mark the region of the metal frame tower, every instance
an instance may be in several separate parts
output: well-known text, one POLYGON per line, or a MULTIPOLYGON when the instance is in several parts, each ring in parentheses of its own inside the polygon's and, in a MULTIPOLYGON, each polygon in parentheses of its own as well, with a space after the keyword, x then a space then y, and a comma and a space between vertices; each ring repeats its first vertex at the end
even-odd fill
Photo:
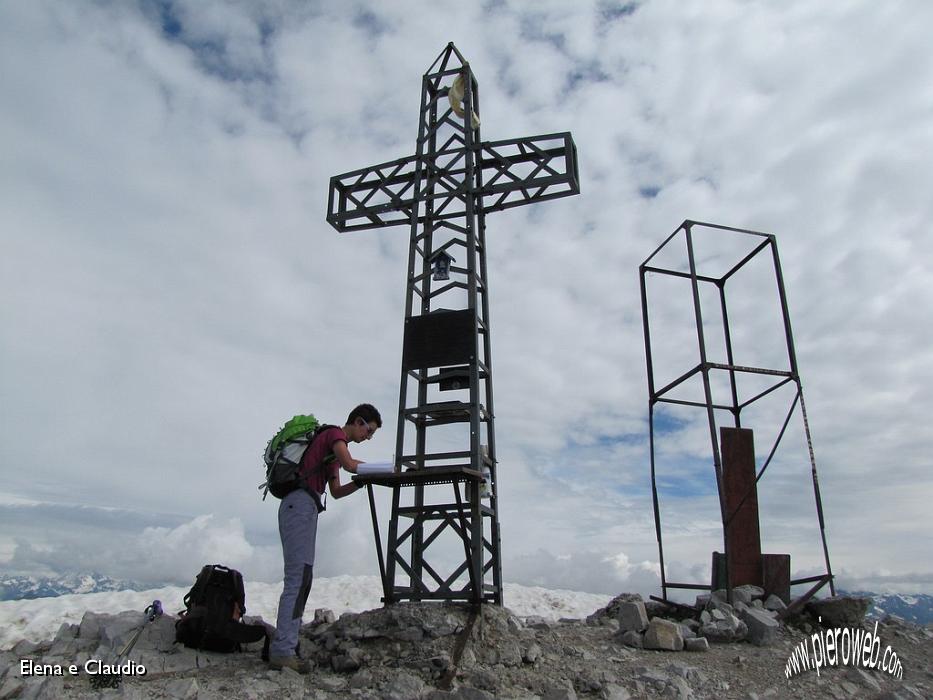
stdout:
MULTIPOLYGON (((656 534, 659 549, 663 598, 667 599, 668 589, 709 589, 711 585, 669 582, 666 577, 656 467, 656 407, 663 403, 698 408, 706 412, 724 536, 725 587, 731 591, 730 568, 730 528, 743 504, 754 496, 754 490, 768 468, 798 406, 806 442, 825 567, 825 574, 789 581, 790 585, 809 583, 816 584, 802 598, 807 599, 828 582, 833 596, 835 591, 827 546, 822 501, 788 309, 775 235, 714 224, 685 220, 639 267, 649 393, 649 426, 651 478, 656 534), (734 350, 734 330, 727 301, 750 303, 748 295, 737 294, 727 297, 727 284, 761 253, 770 252, 774 284, 777 292, 786 355, 780 367, 748 366, 737 363, 734 350), (742 429, 742 412, 786 385, 793 388, 791 401, 771 449, 747 490, 736 498, 728 500, 724 480, 719 427, 729 424, 742 429), (648 276, 652 274, 689 282, 692 317, 688 322, 685 315, 679 322, 695 325, 698 361, 664 386, 657 387, 648 300, 648 276), (722 274, 714 274, 705 268, 706 257, 697 253, 697 241, 716 236, 734 235, 738 241, 731 259, 727 254, 722 274), (708 343, 712 336, 708 331, 721 325, 725 362, 712 362, 708 343), (716 319, 704 318, 701 297, 704 289, 711 291, 719 306, 716 319), (699 377, 702 383, 701 398, 679 399, 676 391, 699 377), (759 378, 758 389, 743 394, 741 379, 754 376, 759 378), (660 262, 665 253, 671 262, 660 262), (679 253, 675 242, 683 242, 679 253)), ((754 344, 759 347, 762 339, 755 339, 754 344)))

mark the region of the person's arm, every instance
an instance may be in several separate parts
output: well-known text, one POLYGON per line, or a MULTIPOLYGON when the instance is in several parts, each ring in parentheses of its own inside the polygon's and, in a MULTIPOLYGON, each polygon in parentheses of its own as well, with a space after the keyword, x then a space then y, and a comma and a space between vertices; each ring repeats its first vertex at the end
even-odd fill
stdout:
MULTIPOLYGON (((348 448, 347 443, 343 441, 336 441, 333 446, 333 452, 338 463, 346 470, 351 473, 356 473, 358 465, 364 462, 354 459, 350 454, 348 448)), ((345 484, 341 484, 340 479, 340 473, 338 469, 328 480, 328 485, 332 498, 339 499, 355 492, 362 487, 351 481, 345 484)))

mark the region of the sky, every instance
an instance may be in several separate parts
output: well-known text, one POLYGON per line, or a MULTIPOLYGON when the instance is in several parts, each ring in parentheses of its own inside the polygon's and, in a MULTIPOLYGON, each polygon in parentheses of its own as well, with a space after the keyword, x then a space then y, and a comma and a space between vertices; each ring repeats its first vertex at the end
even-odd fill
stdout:
MULTIPOLYGON (((334 424, 364 400, 381 408, 385 426, 353 455, 374 462, 394 453, 408 237, 405 227, 338 235, 325 221, 329 177, 414 153, 421 77, 451 40, 470 63, 482 94, 482 138, 489 141, 570 130, 578 149, 581 195, 488 215, 487 233, 503 566, 505 581, 588 592, 661 594, 649 468, 647 374, 638 268, 685 219, 774 234, 780 259, 837 588, 933 593, 932 492, 933 285, 924 233, 933 214, 933 53, 928 38, 933 6, 925 2, 522 2, 58 1, 0 3, 0 572, 42 574, 89 570, 153 585, 190 583, 204 562, 234 565, 249 580, 275 582, 282 569, 274 500, 260 500, 261 454, 269 437, 293 414, 310 412, 334 424)), ((723 546, 706 412, 671 408, 656 415, 659 495, 668 581, 708 582, 711 554, 723 546)), ((825 571, 807 446, 799 407, 758 487, 763 551, 790 554, 795 577, 825 571)), ((757 258, 735 280, 730 320, 743 365, 787 363, 772 268, 757 258)), ((321 520, 316 567, 322 577, 378 573, 368 503, 359 496, 332 502, 321 520)), ((692 298, 681 282, 649 278, 652 352, 658 382, 678 376, 697 362, 692 298)), ((779 390, 749 412, 760 467, 792 400, 779 390)), ((721 266, 745 239, 708 228, 696 234, 702 263, 721 266)), ((709 339, 722 337, 706 296, 709 339)), ((388 494, 378 494, 384 534, 388 494)))

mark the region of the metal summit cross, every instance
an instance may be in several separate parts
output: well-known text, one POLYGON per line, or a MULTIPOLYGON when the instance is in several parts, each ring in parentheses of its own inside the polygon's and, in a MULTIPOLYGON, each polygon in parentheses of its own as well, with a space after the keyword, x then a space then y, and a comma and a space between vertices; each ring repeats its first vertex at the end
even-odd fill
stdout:
POLYGON ((456 600, 502 604, 502 588, 485 232, 487 213, 579 193, 576 151, 570 132, 490 142, 480 141, 480 105, 477 81, 460 52, 450 42, 424 76, 415 155, 335 176, 330 181, 327 220, 339 233, 406 224, 411 229, 394 472, 353 477, 368 489, 385 603, 407 600, 456 600), (384 558, 372 486, 392 488, 392 508, 384 558), (450 392, 456 399, 442 399, 440 392, 450 392), (409 506, 402 503, 402 493, 410 494, 409 506))

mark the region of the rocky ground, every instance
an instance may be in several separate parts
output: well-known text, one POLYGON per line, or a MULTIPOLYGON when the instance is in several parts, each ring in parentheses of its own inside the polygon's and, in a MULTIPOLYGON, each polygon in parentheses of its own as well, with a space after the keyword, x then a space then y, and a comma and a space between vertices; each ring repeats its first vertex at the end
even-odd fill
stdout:
MULTIPOLYGON (((37 645, 25 641, 0 656, 0 698, 278 698, 422 700, 516 698, 556 700, 650 698, 714 699, 793 698, 933 698, 933 631, 890 618, 877 625, 882 650, 890 646, 902 662, 903 678, 850 667, 811 669, 787 679, 784 670, 793 648, 819 631, 819 613, 832 618, 833 611, 812 609, 780 623, 754 592, 729 606, 719 595, 701 597, 695 609, 672 609, 625 594, 584 620, 546 621, 540 618, 518 618, 505 609, 487 605, 477 615, 461 604, 407 604, 334 618, 328 611, 317 611, 314 622, 303 627, 302 653, 315 667, 310 675, 270 670, 260 659, 258 646, 230 655, 189 650, 174 643, 174 618, 167 615, 146 625, 123 668, 125 674, 116 688, 93 688, 95 660, 110 664, 143 620, 137 611, 114 616, 87 614, 80 625, 64 625, 54 640, 37 645)), ((873 632, 874 622, 861 625, 873 632)))

